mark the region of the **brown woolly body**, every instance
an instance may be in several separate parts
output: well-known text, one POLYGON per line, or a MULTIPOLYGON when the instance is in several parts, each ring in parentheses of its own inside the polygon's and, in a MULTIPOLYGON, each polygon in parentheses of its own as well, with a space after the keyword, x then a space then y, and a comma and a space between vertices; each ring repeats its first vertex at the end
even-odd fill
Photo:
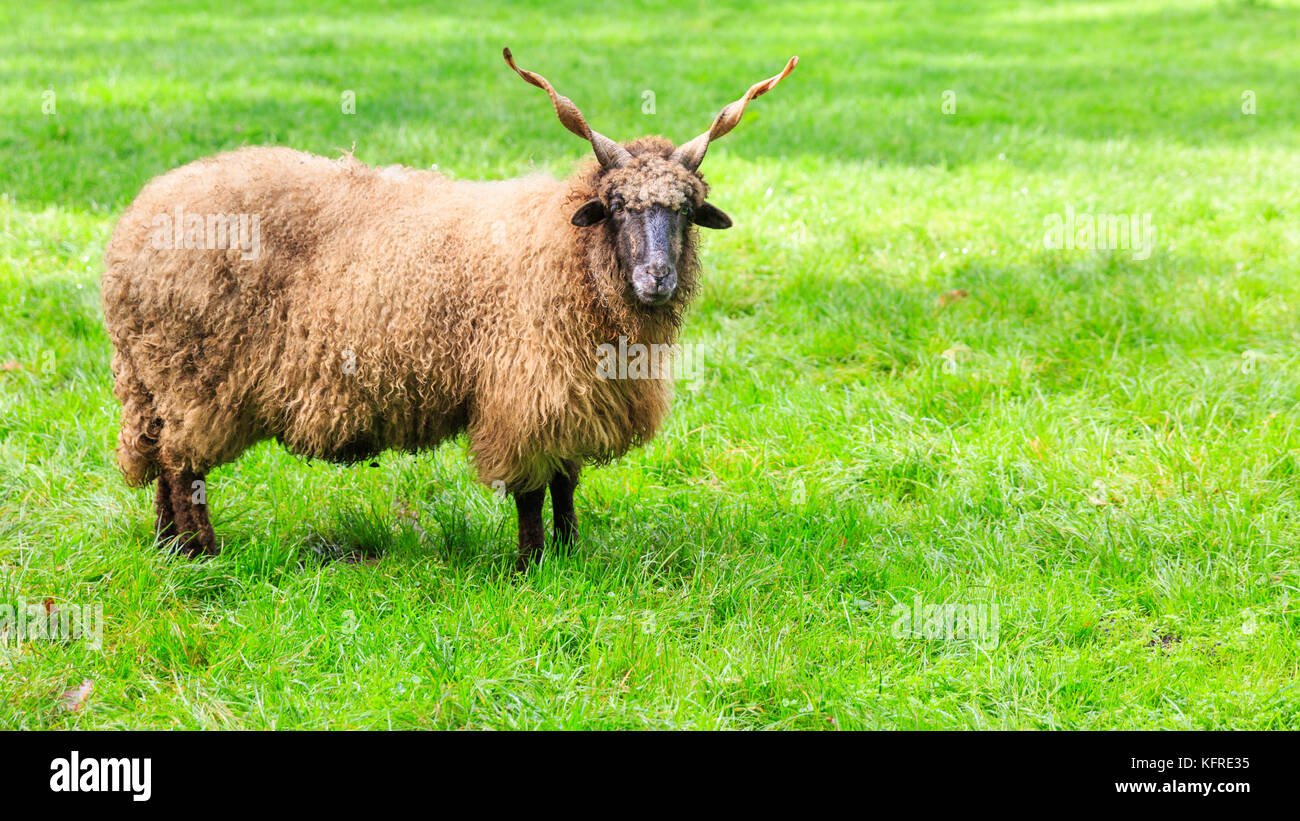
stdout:
POLYGON ((465 429, 480 480, 517 491, 536 490, 567 465, 613 459, 654 434, 668 409, 671 387, 663 380, 600 380, 596 366, 598 345, 627 341, 672 344, 696 282, 695 229, 688 231, 679 266, 679 295, 661 307, 635 305, 619 272, 613 235, 605 226, 578 229, 568 220, 576 207, 616 179, 624 191, 631 184, 647 204, 688 197, 697 208, 708 191, 701 177, 668 159, 674 145, 659 137, 626 144, 634 161, 609 171, 592 162, 564 181, 540 175, 499 182, 457 182, 427 170, 367 167, 349 157, 333 160, 282 148, 248 148, 191 163, 152 180, 123 215, 107 247, 102 288, 106 324, 114 348, 115 393, 124 406, 117 458, 129 483, 142 486, 166 471, 202 475, 263 439, 276 438, 297 455, 349 462, 389 449, 424 450, 465 429), (249 260, 242 251, 158 247, 156 221, 179 207, 188 215, 255 214, 260 221, 260 254, 249 260))

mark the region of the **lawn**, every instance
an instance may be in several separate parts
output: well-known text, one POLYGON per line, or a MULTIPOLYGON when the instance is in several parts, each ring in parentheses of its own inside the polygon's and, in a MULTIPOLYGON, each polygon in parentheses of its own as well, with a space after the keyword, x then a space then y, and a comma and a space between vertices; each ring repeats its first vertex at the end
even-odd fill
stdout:
POLYGON ((1300 278, 1299 14, 1295 3, 1111 2, 688 3, 475 5, 472 13, 408 3, 258 3, 235 14, 223 3, 12 3, 0 7, 0 606, 103 607, 103 642, 6 639, 0 647, 0 728, 1300 728, 1300 278), (705 129, 719 108, 798 53, 800 67, 710 151, 702 168, 736 227, 706 236, 703 288, 683 336, 705 354, 657 439, 612 466, 587 470, 577 495, 584 543, 520 578, 513 575, 514 508, 472 480, 462 440, 421 456, 385 454, 375 467, 304 463, 268 442, 208 477, 221 557, 197 562, 162 554, 152 544, 152 494, 124 486, 112 456, 118 418, 98 290, 102 250, 116 218, 149 178, 196 158, 250 143, 283 145, 489 180, 540 170, 565 175, 588 151, 500 58, 503 44, 575 100, 598 130, 619 140, 657 132, 681 142, 705 129), (1057 247, 1048 228, 1068 214, 1150 219, 1147 247, 1057 247), (936 606, 985 618, 975 638, 928 630, 936 606))

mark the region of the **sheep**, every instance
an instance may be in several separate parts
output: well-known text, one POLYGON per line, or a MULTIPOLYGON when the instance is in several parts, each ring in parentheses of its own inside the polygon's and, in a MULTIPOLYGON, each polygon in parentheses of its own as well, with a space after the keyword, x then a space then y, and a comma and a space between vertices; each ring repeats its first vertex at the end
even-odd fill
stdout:
POLYGON ((710 189, 697 170, 710 143, 735 128, 747 104, 791 73, 798 58, 721 110, 709 130, 679 147, 657 135, 620 144, 590 129, 580 110, 540 75, 519 68, 506 48, 505 61, 523 80, 546 91, 563 126, 589 142, 595 155, 564 180, 538 174, 504 181, 468 182, 400 166, 372 169, 347 154, 333 160, 281 147, 248 147, 190 163, 151 180, 122 215, 106 247, 102 299, 122 420, 115 454, 126 483, 140 487, 156 481, 155 533, 159 543, 192 557, 219 552, 208 514, 206 474, 264 439, 276 439, 293 454, 347 464, 370 459, 384 450, 422 451, 464 431, 479 480, 512 493, 518 514, 518 569, 526 570, 544 551, 543 503, 550 487, 556 543, 572 544, 578 535, 573 496, 583 465, 607 463, 654 436, 670 406, 670 379, 598 379, 595 351, 620 340, 672 346, 699 279, 696 227, 727 229, 731 218, 705 199, 710 189))

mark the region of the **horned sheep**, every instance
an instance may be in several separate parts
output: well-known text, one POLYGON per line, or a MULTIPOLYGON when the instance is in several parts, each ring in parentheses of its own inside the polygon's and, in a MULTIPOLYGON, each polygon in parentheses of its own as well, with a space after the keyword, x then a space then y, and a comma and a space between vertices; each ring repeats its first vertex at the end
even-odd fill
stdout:
POLYGON ((656 433, 669 406, 671 386, 667 379, 599 379, 594 352, 621 339, 649 345, 673 345, 698 281, 697 226, 726 229, 732 221, 706 199, 709 189, 697 170, 710 143, 734 129, 749 101, 771 89, 795 67, 797 58, 722 110, 708 131, 679 147, 658 136, 620 144, 590 129, 580 110, 538 74, 517 67, 508 48, 503 56, 520 77, 547 92, 564 127, 589 141, 596 156, 565 180, 539 175, 494 182, 458 182, 432 171, 368 167, 346 155, 337 161, 280 147, 249 147, 190 163, 151 180, 123 214, 106 248, 102 292, 105 321, 113 347, 114 393, 124 406, 116 458, 129 485, 156 483, 156 534, 191 556, 218 551, 202 487, 207 473, 262 440, 275 438, 294 454, 345 463, 369 459, 383 450, 426 450, 464 430, 479 479, 512 492, 519 516, 519 569, 540 557, 545 543, 541 509, 549 485, 557 540, 570 543, 578 536, 573 496, 582 465, 615 459, 656 433), (249 243, 198 241, 203 218, 210 216, 249 243))

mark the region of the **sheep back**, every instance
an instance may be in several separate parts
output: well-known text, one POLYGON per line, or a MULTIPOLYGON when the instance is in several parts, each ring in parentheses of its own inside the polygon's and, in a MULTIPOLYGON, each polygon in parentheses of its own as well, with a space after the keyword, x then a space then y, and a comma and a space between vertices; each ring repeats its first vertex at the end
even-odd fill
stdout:
POLYGON ((564 181, 541 175, 497 182, 458 182, 431 171, 367 167, 348 156, 334 160, 282 148, 248 148, 187 164, 150 181, 121 218, 106 249, 102 289, 105 320, 114 351, 115 393, 124 406, 117 458, 128 482, 141 486, 165 467, 203 472, 232 460, 256 442, 273 437, 298 455, 351 463, 387 449, 426 449, 465 429, 480 479, 516 490, 534 490, 567 461, 608 461, 653 435, 668 407, 671 385, 665 380, 600 380, 595 365, 596 346, 628 333, 638 341, 672 343, 676 321, 642 321, 621 307, 598 272, 616 270, 612 248, 569 224, 573 204, 592 196, 590 173, 564 181), (189 229, 197 216, 208 227, 234 214, 257 219, 255 254, 231 241, 216 248, 210 231, 198 240, 189 229))

